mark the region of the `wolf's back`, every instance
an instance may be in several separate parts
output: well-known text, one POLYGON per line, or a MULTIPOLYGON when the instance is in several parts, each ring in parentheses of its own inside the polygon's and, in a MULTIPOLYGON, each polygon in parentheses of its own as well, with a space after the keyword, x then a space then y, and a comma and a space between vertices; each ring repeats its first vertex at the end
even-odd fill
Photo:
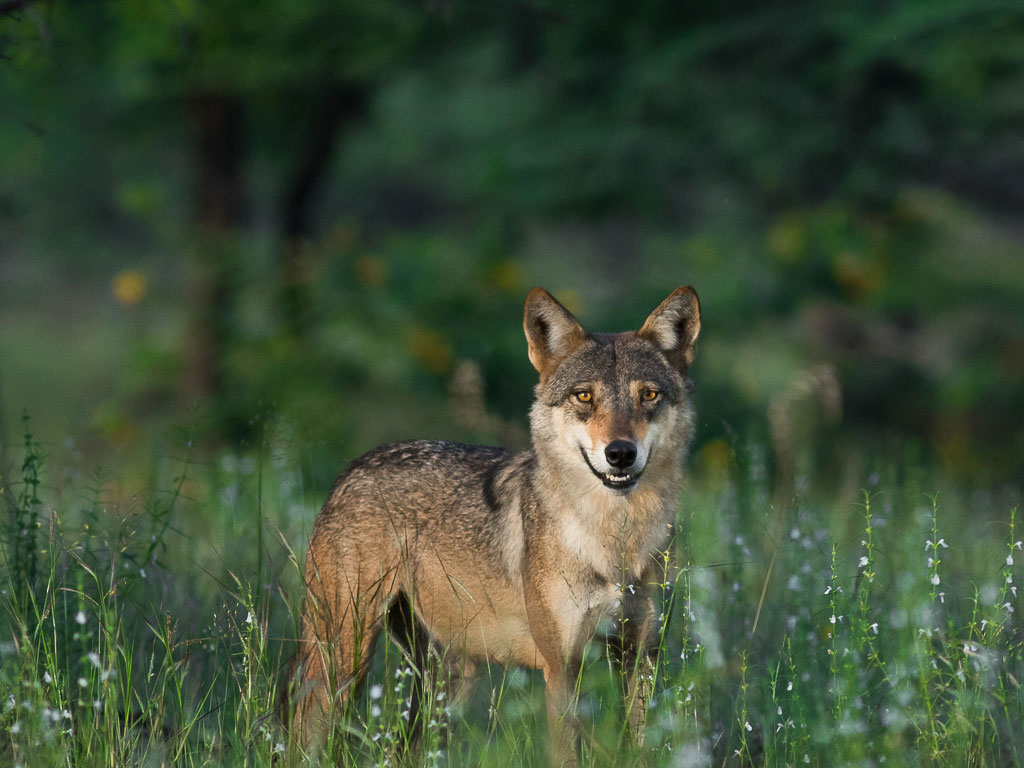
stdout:
POLYGON ((516 456, 503 448, 468 445, 455 442, 419 440, 394 444, 376 449, 355 460, 339 477, 316 522, 316 528, 330 533, 336 543, 341 536, 350 544, 361 548, 384 545, 383 537, 394 542, 396 533, 410 544, 426 535, 434 545, 457 545, 474 549, 486 548, 502 534, 503 508, 521 480, 510 471, 516 456))

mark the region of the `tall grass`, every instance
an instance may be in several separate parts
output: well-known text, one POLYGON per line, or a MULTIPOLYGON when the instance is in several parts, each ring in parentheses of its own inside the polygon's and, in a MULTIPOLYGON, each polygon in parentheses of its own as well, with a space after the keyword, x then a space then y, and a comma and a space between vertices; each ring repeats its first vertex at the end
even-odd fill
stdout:
MULTIPOLYGON (((944 489, 941 495, 925 495, 928 467, 906 466, 862 479, 870 491, 843 498, 811 492, 784 509, 773 507, 765 473, 742 461, 743 473, 721 483, 697 476, 682 499, 674 548, 661 576, 654 680, 642 748, 628 737, 620 674, 607 644, 594 640, 579 680, 583 765, 1006 765, 1024 762, 1024 627, 1017 587, 1024 555, 1015 511, 991 494, 944 489)), ((293 439, 268 439, 261 450, 201 463, 184 440, 179 457, 159 460, 151 498, 133 501, 113 498, 100 478, 63 487, 48 478, 43 454, 27 425, 21 460, 3 486, 5 524, 0 585, 0 764, 24 766, 288 766, 306 763, 288 740, 277 715, 301 603, 301 552, 323 490, 305 490, 293 439)), ((327 754, 339 765, 543 765, 546 760, 542 681, 536 672, 485 666, 473 693, 463 701, 434 662, 421 670, 387 638, 380 644, 365 690, 348 702, 327 754), (419 717, 409 697, 421 690, 419 717)))

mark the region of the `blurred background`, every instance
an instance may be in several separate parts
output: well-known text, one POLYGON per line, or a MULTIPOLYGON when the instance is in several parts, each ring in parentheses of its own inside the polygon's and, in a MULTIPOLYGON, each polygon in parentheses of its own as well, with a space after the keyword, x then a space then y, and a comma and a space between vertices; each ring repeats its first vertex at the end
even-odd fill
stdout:
POLYGON ((2 0, 0 8, 0 431, 3 444, 20 443, 23 411, 55 464, 113 467, 119 491, 132 494, 152 482, 153 458, 192 438, 207 451, 245 451, 283 433, 300 445, 308 487, 325 489, 346 460, 385 441, 428 436, 524 446, 534 377, 521 331, 521 300, 535 283, 551 289, 592 330, 634 329, 676 285, 695 285, 705 319, 694 370, 699 430, 691 465, 706 482, 729 475, 738 463, 763 463, 780 495, 797 491, 811 473, 852 494, 891 461, 923 462, 960 487, 1019 488, 1024 460, 1024 15, 1018 3, 973 0, 819 3, 454 0, 167 0, 163 2, 2 0))

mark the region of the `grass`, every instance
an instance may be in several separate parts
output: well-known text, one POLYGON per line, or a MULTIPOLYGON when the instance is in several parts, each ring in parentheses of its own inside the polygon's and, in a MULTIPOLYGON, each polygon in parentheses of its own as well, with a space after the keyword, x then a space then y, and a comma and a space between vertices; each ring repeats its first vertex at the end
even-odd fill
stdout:
MULTIPOLYGON (((918 462, 892 462, 860 480, 867 490, 841 496, 810 488, 789 508, 777 509, 756 449, 743 449, 729 474, 696 475, 683 497, 672 558, 664 572, 654 688, 642 751, 622 744, 625 726, 618 674, 603 643, 592 642, 580 681, 580 711, 585 715, 583 765, 1009 765, 1024 761, 1024 629, 1017 587, 1024 558, 1016 509, 1001 506, 998 493, 952 489, 929 495, 941 480, 918 462)), ((0 763, 16 766, 293 766, 304 762, 288 744, 275 713, 300 612, 302 552, 322 491, 304 489, 296 440, 283 436, 269 437, 260 451, 202 462, 183 438, 180 455, 156 461, 150 497, 116 500, 103 476, 67 479, 47 462, 27 423, 14 475, 3 483, 5 526, 0 603, 0 763)), ((452 702, 444 677, 412 667, 394 643, 381 642, 366 690, 348 706, 330 752, 338 765, 516 766, 546 764, 543 682, 536 672, 489 667, 466 702, 452 702), (410 723, 409 697, 416 678, 424 680, 422 718, 410 723), (416 759, 401 749, 415 729, 422 737, 416 759)))

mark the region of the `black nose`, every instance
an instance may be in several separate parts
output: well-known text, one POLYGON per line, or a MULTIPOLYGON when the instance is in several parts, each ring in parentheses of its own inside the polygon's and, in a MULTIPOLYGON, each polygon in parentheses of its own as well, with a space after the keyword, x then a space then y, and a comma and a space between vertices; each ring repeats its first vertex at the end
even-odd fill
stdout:
POLYGON ((609 443, 605 449, 605 453, 606 459, 610 466, 619 469, 625 469, 633 465, 636 459, 637 454, 635 444, 629 441, 621 440, 616 440, 609 443))

